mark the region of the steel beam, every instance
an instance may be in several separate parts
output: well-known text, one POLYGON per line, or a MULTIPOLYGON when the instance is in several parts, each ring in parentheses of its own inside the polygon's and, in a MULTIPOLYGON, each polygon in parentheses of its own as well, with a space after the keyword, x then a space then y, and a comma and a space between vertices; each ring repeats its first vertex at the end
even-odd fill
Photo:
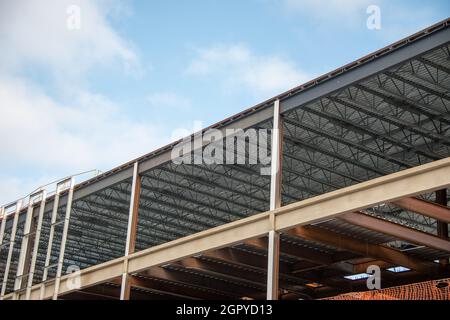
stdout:
POLYGON ((425 200, 412 197, 405 198, 399 199, 391 202, 394 206, 429 217, 443 222, 450 223, 450 208, 446 206, 439 204, 430 202, 425 200))
POLYGON ((155 290, 166 293, 171 294, 180 295, 184 297, 188 297, 196 299, 213 299, 218 300, 229 299, 234 298, 227 295, 223 294, 214 290, 205 291, 204 288, 192 286, 188 288, 186 285, 178 284, 176 282, 152 278, 139 276, 130 276, 130 282, 131 286, 142 289, 155 290))
POLYGON ((349 148, 353 148, 362 152, 366 154, 374 156, 380 159, 382 159, 403 167, 408 168, 412 167, 412 165, 404 161, 398 159, 389 155, 373 149, 359 143, 350 140, 345 138, 338 134, 333 133, 324 131, 323 129, 319 129, 313 126, 291 118, 285 118, 285 122, 297 127, 314 134, 321 138, 324 137, 328 139, 336 142, 340 144, 345 145, 349 148))
MULTIPOLYGON (((335 262, 331 256, 320 252, 316 250, 305 247, 303 247, 290 243, 281 241, 280 249, 280 253, 304 260, 314 263, 325 265, 331 264, 335 262)), ((260 238, 258 239, 250 239, 245 241, 244 243, 249 246, 261 249, 266 250, 268 246, 268 238, 260 238)))
MULTIPOLYGON (((435 142, 446 146, 450 146, 450 139, 444 135, 438 134, 426 129, 422 128, 421 123, 430 120, 429 118, 425 119, 421 122, 417 124, 412 124, 400 118, 386 112, 382 112, 374 108, 366 102, 359 101, 354 98, 347 98, 343 99, 337 96, 327 96, 327 99, 339 104, 347 107, 361 112, 370 116, 378 119, 383 122, 396 126, 399 129, 395 129, 398 130, 405 130, 430 139, 435 142)), ((359 85, 354 86, 359 90, 363 91, 359 85)), ((395 130, 391 132, 391 135, 393 135, 397 132, 395 130)), ((399 106, 390 104, 397 108, 399 106)))
POLYGON ((7 218, 6 213, 5 207, 1 207, 0 210, 0 217, 1 221, 0 228, 0 252, 1 254, 3 242, 7 218))
MULTIPOLYGON (((133 170, 133 176, 131 192, 129 213, 127 230, 127 234, 125 250, 125 257, 127 257, 135 251, 136 240, 138 219, 139 203, 141 187, 141 182, 142 178, 139 174, 139 166, 138 162, 135 162, 133 170)), ((120 300, 129 300, 130 298, 131 285, 127 268, 128 268, 127 262, 125 262, 124 271, 122 278, 120 296, 120 300)))
MULTIPOLYGON (((272 105, 275 100, 280 99, 282 113, 303 105, 357 82, 365 79, 369 76, 389 69, 399 65, 408 59, 424 59, 419 56, 432 49, 443 45, 448 42, 450 31, 448 27, 448 21, 443 21, 427 30, 422 31, 392 46, 384 48, 379 51, 332 72, 323 77, 313 80, 301 87, 296 88, 261 103, 239 114, 229 118, 211 127, 223 130, 230 128, 248 128, 270 119, 273 113, 272 105)), ((176 142, 107 172, 93 179, 87 181, 77 186, 74 196, 74 200, 80 199, 92 193, 97 192, 112 185, 132 177, 132 166, 135 161, 140 162, 140 174, 170 161, 170 153, 176 142)))
MULTIPOLYGON (((361 145, 365 145, 372 141, 380 140, 399 147, 407 151, 413 151, 418 154, 422 155, 434 161, 441 159, 441 156, 432 152, 426 152, 417 148, 414 144, 395 138, 387 132, 380 132, 362 124, 360 124, 352 119, 345 113, 342 114, 338 112, 335 114, 322 110, 316 110, 305 105, 301 110, 315 115, 322 118, 326 119, 335 126, 344 127, 348 130, 357 134, 362 134, 369 135, 371 138, 364 140, 364 143, 360 143, 361 145)), ((341 105, 337 102, 329 99, 334 105, 341 105)), ((346 108, 350 108, 346 105, 342 105, 346 108)))
POLYGON ((61 278, 65 254, 65 250, 67 239, 71 213, 75 182, 73 177, 70 180, 70 186, 67 200, 65 216, 64 217, 64 223, 61 242, 59 255, 57 265, 57 269, 55 279, 54 291, 53 296, 53 300, 57 300, 59 295, 61 278))
POLYGON ((206 274, 220 276, 255 285, 256 286, 264 286, 266 280, 262 274, 250 267, 235 265, 233 261, 227 261, 208 258, 206 255, 201 257, 192 258, 187 258, 180 261, 177 263, 190 270, 195 270, 206 274))
MULTIPOLYGON (((212 250, 205 253, 201 254, 200 258, 212 259, 216 261, 219 260, 227 263, 231 263, 235 266, 238 266, 244 268, 251 268, 267 275, 267 261, 265 255, 258 251, 254 252, 247 250, 234 247, 229 248, 221 248, 216 250, 212 250)), ((286 274, 290 272, 289 265, 283 262, 279 264, 280 273, 286 274)))
MULTIPOLYGON (((449 230, 447 221, 437 220, 437 233, 438 237, 444 239, 444 240, 448 240, 448 234, 449 230)), ((440 189, 442 190, 437 190, 435 193, 435 197, 436 203, 440 204, 441 205, 447 207, 447 189, 440 189)), ((445 268, 449 263, 449 259, 445 259, 440 259, 439 264, 445 268)), ((448 217, 449 217, 450 220, 450 214, 448 217)))
MULTIPOLYGON (((265 267, 261 268, 255 267, 259 263, 255 263, 255 259, 245 261, 227 260, 211 258, 207 255, 199 257, 183 259, 177 263, 183 266, 189 270, 191 270, 203 273, 207 275, 224 278, 244 283, 244 284, 264 288, 266 284, 265 267)), ((285 279, 285 275, 280 274, 280 287, 291 292, 300 292, 306 289, 301 289, 297 282, 290 282, 285 279)), ((263 258, 258 255, 255 255, 256 260, 263 258)), ((291 276, 288 280, 292 280, 291 276)), ((267 245, 263 248, 266 249, 267 245)))
POLYGON ((48 273, 50 266, 51 255, 53 246, 53 242, 55 231, 55 227, 59 205, 60 195, 61 191, 59 187, 60 185, 59 182, 56 186, 56 192, 53 201, 53 206, 51 216, 50 224, 50 228, 48 240, 46 256, 44 264, 43 276, 42 276, 40 296, 39 299, 42 300, 43 298, 46 283, 48 277, 48 273))
POLYGON ((395 237, 409 242, 443 251, 450 252, 450 241, 440 238, 430 234, 395 223, 371 216, 363 213, 355 212, 353 213, 348 213, 341 216, 339 218, 354 225, 355 225, 395 237))
POLYGON ((17 228, 19 216, 22 206, 22 200, 19 200, 16 204, 12 229, 11 232, 10 240, 9 245, 9 249, 6 263, 4 272, 3 279, 0 296, 0 300, 3 300, 4 296, 5 296, 10 268, 15 242, 17 228))
MULTIPOLYGON (((29 278, 29 273, 31 265, 31 259, 33 256, 32 247, 31 249, 32 239, 33 235, 36 236, 36 232, 32 230, 37 226, 34 222, 33 216, 34 218, 35 201, 34 201, 37 197, 41 197, 40 200, 40 205, 45 204, 45 198, 46 194, 44 190, 39 190, 29 196, 29 201, 24 230, 20 252, 15 282, 14 287, 14 291, 18 291, 23 289, 23 280, 27 275, 29 278)), ((39 243, 39 239, 34 239, 34 244, 39 243)), ((28 279, 26 279, 26 284, 28 283, 28 279)))
MULTIPOLYGON (((274 103, 274 110, 272 136, 271 153, 271 171, 270 194, 270 209, 271 211, 281 207, 281 190, 282 180, 283 130, 283 123, 280 114, 280 101, 276 100, 274 103)), ((267 300, 278 300, 279 294, 279 261, 280 239, 278 232, 275 229, 275 216, 272 214, 271 221, 271 229, 268 234, 268 256, 267 279, 267 300)))
POLYGON ((450 75, 450 68, 447 67, 443 65, 439 64, 427 59, 422 57, 419 57, 415 59, 421 62, 428 65, 434 67, 434 68, 439 70, 450 75))
MULTIPOLYGON (((211 250, 235 244, 252 238, 266 236, 273 228, 270 217, 275 215, 275 231, 284 231, 300 225, 305 225, 315 223, 338 216, 342 214, 370 208, 382 203, 391 202, 406 197, 410 197, 449 187, 450 183, 450 158, 444 159, 378 178, 285 206, 275 210, 262 213, 178 239, 137 252, 128 256, 128 273, 135 273, 163 264, 175 261, 211 250)), ((125 257, 113 260, 81 270, 81 289, 122 276, 125 257)), ((67 293, 72 290, 64 286, 70 279, 69 274, 61 278, 61 293, 67 293)), ((45 283, 44 297, 50 297, 54 286, 52 283, 45 283)), ((31 299, 39 295, 40 284, 32 287, 31 299)))
POLYGON ((270 210, 274 210, 281 206, 281 190, 282 168, 283 142, 283 123, 280 114, 280 103, 277 99, 274 104, 274 108, 273 127, 272 131, 271 160, 271 171, 270 194, 270 210))
POLYGON ((206 291, 211 291, 220 293, 226 296, 233 297, 237 299, 245 296, 255 298, 259 298, 264 291, 264 288, 260 285, 246 284, 248 283, 243 282, 210 275, 190 269, 185 268, 178 264, 171 265, 163 267, 154 267, 142 273, 145 277, 160 279, 171 281, 187 286, 193 286, 198 288, 202 288, 206 291))
POLYGON ((408 45, 401 47, 390 53, 376 58, 369 63, 362 64, 335 77, 333 81, 325 81, 319 85, 313 86, 300 94, 294 95, 289 99, 282 102, 282 113, 294 108, 305 104, 309 102, 322 97, 332 92, 357 82, 365 79, 369 76, 387 70, 405 62, 407 60, 415 58, 427 51, 433 48, 438 47, 447 43, 450 36, 450 28, 445 28, 427 37, 421 38, 414 42, 408 43, 408 45))
POLYGON ((395 249, 358 240, 327 230, 311 226, 301 226, 288 231, 293 235, 339 248, 365 256, 381 260, 409 268, 418 272, 428 274, 438 272, 432 262, 425 261, 415 258, 395 249))
MULTIPOLYGON (((444 239, 448 239, 448 224, 446 221, 438 220, 437 223, 437 230, 438 236, 444 239)), ((447 192, 446 188, 441 190, 437 190, 436 193, 436 203, 437 203, 443 206, 447 207, 447 192)), ((450 215, 448 217, 450 220, 450 215)))
POLYGON ((274 230, 270 230, 268 236, 268 261, 267 284, 267 300, 278 300, 279 296, 279 256, 280 238, 279 233, 274 230))
MULTIPOLYGON (((401 76, 393 72, 388 71, 384 73, 389 77, 397 80, 407 84, 413 87, 424 91, 430 94, 445 100, 449 101, 450 99, 447 95, 443 93, 423 85, 420 83, 411 80, 401 76)), ((430 109, 435 112, 437 111, 431 107, 427 108, 430 109)), ((421 106, 426 106, 423 104, 421 104, 421 106)))
POLYGON ((448 42, 450 35, 450 28, 445 28, 427 37, 422 38, 405 46, 401 47, 390 53, 379 57, 373 60, 369 63, 363 64, 335 77, 333 81, 325 81, 320 85, 314 86, 298 95, 295 95, 290 99, 282 103, 282 113, 296 107, 303 105, 313 100, 317 99, 343 87, 348 86, 358 81, 366 79, 368 75, 372 75, 394 67, 402 63, 406 60, 415 58, 420 55, 429 50, 440 46, 448 42))
POLYGON ((46 193, 47 192, 43 191, 42 196, 41 203, 40 201, 39 211, 36 228, 34 240, 34 244, 33 249, 31 255, 31 261, 29 269, 29 273, 26 290, 26 300, 30 300, 31 289, 33 282, 35 271, 37 258, 38 254, 42 228, 42 224, 44 215, 46 200, 46 193))

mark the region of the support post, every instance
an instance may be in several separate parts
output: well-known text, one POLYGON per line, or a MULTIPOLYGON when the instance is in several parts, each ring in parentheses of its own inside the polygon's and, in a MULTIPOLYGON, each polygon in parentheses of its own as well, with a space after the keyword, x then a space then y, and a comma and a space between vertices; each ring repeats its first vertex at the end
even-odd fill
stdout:
POLYGON ((271 230, 268 235, 268 261, 267 284, 267 300, 278 300, 279 288, 279 256, 280 244, 279 233, 273 230, 271 230))
POLYGON ((124 270, 122 276, 120 296, 120 300, 130 300, 130 295, 131 289, 130 276, 128 273, 128 263, 127 256, 135 252, 136 236, 137 232, 138 214, 140 194, 141 184, 141 177, 138 170, 140 165, 136 161, 134 164, 131 193, 128 223, 127 230, 127 236, 126 240, 125 253, 124 270))
POLYGON ((271 158, 271 173, 270 196, 270 210, 273 210, 281 206, 281 191, 282 169, 282 158, 283 136, 283 127, 282 120, 280 116, 280 103, 278 99, 274 103, 274 111, 273 124, 272 135, 271 158))
MULTIPOLYGON (((270 210, 274 210, 281 206, 282 159, 283 131, 282 133, 283 126, 280 114, 280 103, 278 99, 274 103, 274 111, 272 137, 271 164, 270 204, 270 210)), ((280 244, 279 233, 275 231, 276 217, 273 213, 270 218, 272 230, 268 232, 268 257, 267 280, 267 300, 277 300, 279 293, 279 256, 280 244)))
MULTIPOLYGON (((26 216, 22 241, 21 248, 19 254, 19 258, 17 267, 16 276, 14 283, 14 289, 15 293, 22 288, 23 278, 25 274, 26 263, 29 259, 31 253, 29 250, 30 239, 33 219, 34 206, 33 199, 34 195, 33 194, 29 196, 29 201, 26 216)), ((13 298, 17 298, 17 294, 15 294, 13 298)))
POLYGON ((46 256, 41 284, 40 296, 40 300, 42 300, 44 296, 45 292, 45 286, 47 281, 49 268, 50 268, 51 253, 52 253, 54 235, 58 209, 61 190, 60 186, 64 184, 65 180, 56 185, 56 191, 54 199, 51 217, 49 237, 48 242, 46 256))
MULTIPOLYGON (((6 223, 7 218, 6 213, 6 209, 5 207, 1 207, 0 210, 0 216, 1 220, 0 229, 0 255, 3 250, 3 245, 6 223)), ((1 286, 0 289, 1 291, 1 286)), ((1 269, 0 271, 1 273, 1 269)))
POLYGON ((31 288, 33 284, 35 269, 37 258, 39 246, 42 227, 43 218, 45 209, 46 199, 46 193, 44 189, 42 192, 42 198, 40 203, 38 216, 36 228, 35 232, 34 243, 31 255, 31 261, 29 269, 28 282, 27 280, 26 294, 25 299, 29 301, 31 293, 31 288))
POLYGON ((53 300, 57 300, 59 292, 60 283, 60 279, 62 275, 62 271, 64 259, 66 245, 69 226, 70 218, 72 207, 73 196, 75 183, 73 176, 70 181, 70 188, 68 194, 68 198, 66 206, 66 211, 64 219, 64 223, 61 242, 59 256, 57 264, 57 270, 55 278, 55 283, 54 287, 53 300))
POLYGON ((10 239, 9 248, 3 279, 1 291, 0 296, 0 300, 3 300, 6 290, 8 279, 10 268, 13 251, 14 250, 15 240, 18 222, 18 220, 22 205, 22 200, 18 200, 16 204, 16 209, 14 215, 13 225, 12 227, 10 239))
POLYGON ((6 223, 6 212, 5 207, 1 207, 0 210, 0 217, 1 221, 0 226, 0 254, 2 250, 2 248, 4 235, 6 223))
MULTIPOLYGON (((437 233, 438 237, 445 239, 448 239, 448 225, 446 222, 437 220, 437 233)), ((437 203, 444 206, 447 206, 447 191, 446 189, 442 189, 435 192, 436 202, 437 203)), ((439 260, 440 265, 445 268, 449 263, 449 259, 443 259, 439 260)))

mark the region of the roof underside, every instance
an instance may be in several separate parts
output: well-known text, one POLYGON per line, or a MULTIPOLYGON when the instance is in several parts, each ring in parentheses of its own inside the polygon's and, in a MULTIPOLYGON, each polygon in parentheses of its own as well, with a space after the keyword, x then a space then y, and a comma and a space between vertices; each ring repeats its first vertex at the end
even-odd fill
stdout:
MULTIPOLYGON (((319 98, 286 110, 282 114, 284 130, 282 198, 283 205, 450 156, 450 46, 448 42, 438 47, 429 48, 421 54, 385 70, 367 75, 363 80, 327 93, 319 98)), ((264 211, 269 210, 269 196, 270 176, 260 174, 261 165, 187 165, 177 165, 169 161, 142 172, 142 188, 140 196, 137 244, 137 251, 264 211)), ((83 268, 113 259, 124 254, 131 188, 130 177, 74 200, 65 258, 65 268, 74 264, 83 268)), ((388 204, 366 210, 364 213, 436 235, 436 220, 388 204)), ((315 226, 376 244, 389 244, 401 249, 408 245, 390 236, 350 224, 339 219, 332 219, 315 226)), ((35 278, 35 284, 41 281, 49 235, 52 201, 46 207, 35 278)), ((332 256, 342 253, 339 248, 308 240, 284 236, 282 241, 332 256)), ((448 257, 448 253, 428 248, 416 248, 410 254, 426 260, 448 257)), ((25 217, 21 215, 10 275, 16 272, 25 217)), ((61 223, 56 229, 52 258, 56 262, 63 227, 61 223)), ((250 127, 271 129, 272 122, 271 117, 250 127)), ((8 243, 13 219, 8 217, 4 243, 8 243)), ((282 254, 282 261, 287 264, 297 263, 302 260, 282 254)), ((239 245, 232 250, 257 253, 254 249, 239 245)), ((1 250, 0 269, 4 267, 7 250, 1 250)), ((330 280, 340 273, 331 268, 328 272, 330 280)), ((425 194, 423 198, 434 202, 434 194, 425 194)), ((65 207, 64 203, 59 209, 61 220, 65 207)), ((291 284, 302 283, 300 278, 293 279, 291 284)), ((8 291, 13 288, 13 277, 11 276, 8 291)), ((249 147, 248 142, 245 154, 248 161, 249 147)), ((50 278, 55 270, 50 269, 50 278)), ((270 153, 270 142, 266 151, 270 153)))

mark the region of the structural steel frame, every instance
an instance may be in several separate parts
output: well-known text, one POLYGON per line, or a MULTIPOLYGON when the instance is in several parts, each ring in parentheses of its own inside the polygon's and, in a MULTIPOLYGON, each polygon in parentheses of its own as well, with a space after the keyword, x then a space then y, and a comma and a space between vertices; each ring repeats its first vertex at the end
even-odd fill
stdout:
MULTIPOLYGON (((367 78, 371 75, 388 69, 398 65, 407 60, 418 56, 431 49, 449 42, 450 37, 449 18, 413 35, 351 63, 304 84, 261 103, 236 115, 202 130, 203 133, 212 128, 221 130, 238 128, 245 129, 271 119, 274 113, 273 106, 276 100, 280 100, 280 112, 284 113, 308 102, 367 78)), ((77 185, 74 200, 79 199, 89 194, 103 189, 133 176, 133 166, 136 161, 140 162, 139 173, 141 174, 170 160, 170 154, 173 146, 178 144, 183 140, 180 140, 139 158, 134 160, 92 179, 77 185)))
MULTIPOLYGON (((227 129, 271 129, 270 155, 271 159, 270 176, 257 175, 259 166, 177 165, 170 164, 172 150, 180 141, 174 143, 78 185, 71 176, 57 184, 55 195, 47 197, 44 189, 31 195, 26 210, 22 210, 22 200, 0 209, 0 254, 5 247, 7 224, 12 220, 0 299, 52 299, 106 282, 120 286, 120 300, 130 300, 131 287, 159 287, 152 279, 166 276, 167 270, 158 266, 169 265, 176 274, 176 266, 197 266, 198 261, 192 258, 202 254, 214 258, 213 250, 237 252, 233 246, 243 244, 259 250, 267 250, 265 297, 278 300, 281 286, 290 287, 286 280, 297 282, 302 279, 285 275, 284 271, 288 257, 280 255, 281 237, 300 237, 325 251, 334 246, 360 256, 369 255, 387 263, 399 263, 423 274, 440 272, 423 257, 440 255, 441 268, 446 272, 450 250, 447 225, 450 218, 446 188, 450 187, 450 98, 448 94, 450 81, 450 27, 447 19, 414 35, 267 101, 192 135, 205 134, 210 128, 218 129, 227 137, 227 129), (79 273, 81 288, 71 286, 72 275, 63 275, 67 252, 80 250, 73 241, 79 241, 86 247, 84 267, 79 273), (374 240, 365 244, 336 231, 336 223, 353 225, 350 233, 368 229, 373 233, 365 233, 374 240), (42 281, 35 283, 37 263, 43 264, 42 281), (17 264, 12 263, 17 241, 22 243, 17 264), (39 247, 44 229, 49 234, 46 248, 39 247), (15 272, 13 291, 6 293, 11 272, 15 272), (421 255, 409 256, 403 250, 417 250, 421 255), (7 209, 16 208, 12 218, 7 221, 7 209), (85 225, 95 237, 91 238, 82 233, 85 225), (399 248, 383 244, 400 241, 399 248), (427 248, 406 247, 416 242, 427 248), (23 212, 25 220, 18 231, 19 220, 23 212), (57 271, 49 280, 49 270, 54 267, 57 271), (32 201, 39 194, 41 201, 32 201), (91 216, 94 207, 97 216, 91 216)), ((310 249, 302 249, 307 251, 306 260, 319 261, 347 270, 340 260, 327 259, 310 249)), ((295 264, 297 274, 318 266, 306 264, 303 260, 295 264)), ((204 141, 192 154, 206 146, 204 141)), ((255 281, 250 287, 261 288, 255 281)), ((284 241, 285 250, 292 248, 284 241)), ((179 294, 185 297, 186 291, 180 290, 179 294)), ((234 149, 231 157, 240 154, 234 149)), ((245 151, 246 160, 252 156, 245 151)))
MULTIPOLYGON (((450 187, 450 158, 447 158, 352 186, 282 207, 201 232, 135 253, 82 270, 80 275, 81 289, 121 277, 125 273, 135 273, 149 268, 195 255, 214 249, 223 247, 266 235, 272 231, 282 232, 298 226, 307 225, 335 217, 339 215, 354 212, 380 204, 445 188, 450 187)), ((54 283, 48 282, 41 285, 36 285, 31 288, 30 299, 51 298, 55 292, 54 283), (42 297, 39 296, 42 285, 44 293, 42 297)), ((66 287, 71 275, 61 276, 59 294, 68 293, 75 290, 66 287)), ((13 297, 9 295, 4 298, 13 297)))

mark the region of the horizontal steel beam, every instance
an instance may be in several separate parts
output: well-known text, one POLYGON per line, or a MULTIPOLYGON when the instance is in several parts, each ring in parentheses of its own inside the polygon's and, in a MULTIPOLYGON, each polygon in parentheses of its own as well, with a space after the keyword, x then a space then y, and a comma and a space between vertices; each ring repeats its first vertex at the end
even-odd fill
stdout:
POLYGON ((445 28, 427 37, 425 37, 398 49, 386 55, 377 58, 368 63, 361 65, 337 76, 331 81, 325 81, 320 85, 314 86, 309 89, 302 91, 301 94, 295 95, 290 98, 285 100, 281 100, 281 109, 282 113, 286 112, 294 108, 298 107, 322 97, 333 92, 358 82, 366 79, 374 74, 379 73, 403 63, 407 60, 415 58, 429 50, 443 45, 449 42, 450 36, 450 28, 445 28))
POLYGON ((354 225, 356 225, 371 230, 396 237, 397 238, 416 244, 443 251, 450 252, 450 241, 448 241, 430 234, 395 223, 361 213, 355 213, 346 213, 339 218, 354 225))
MULTIPOLYGON (((281 241, 280 248, 280 253, 285 254, 304 260, 319 264, 328 265, 334 263, 332 256, 320 252, 316 250, 281 241)), ((263 250, 267 250, 268 246, 268 242, 267 238, 261 238, 257 239, 251 239, 244 242, 246 245, 255 247, 263 250)))
POLYGON ((401 199, 391 202, 394 205, 403 209, 421 214, 432 218, 438 220, 448 223, 450 223, 450 208, 446 206, 441 205, 424 200, 416 198, 410 197, 412 198, 407 198, 401 199))
POLYGON ((307 226, 305 227, 298 227, 288 231, 293 235, 339 248, 358 254, 392 263, 401 266, 407 267, 418 272, 427 274, 437 272, 437 267, 432 262, 424 261, 412 257, 402 252, 385 246, 373 244, 366 241, 362 241, 352 238, 333 232, 316 227, 307 226))

